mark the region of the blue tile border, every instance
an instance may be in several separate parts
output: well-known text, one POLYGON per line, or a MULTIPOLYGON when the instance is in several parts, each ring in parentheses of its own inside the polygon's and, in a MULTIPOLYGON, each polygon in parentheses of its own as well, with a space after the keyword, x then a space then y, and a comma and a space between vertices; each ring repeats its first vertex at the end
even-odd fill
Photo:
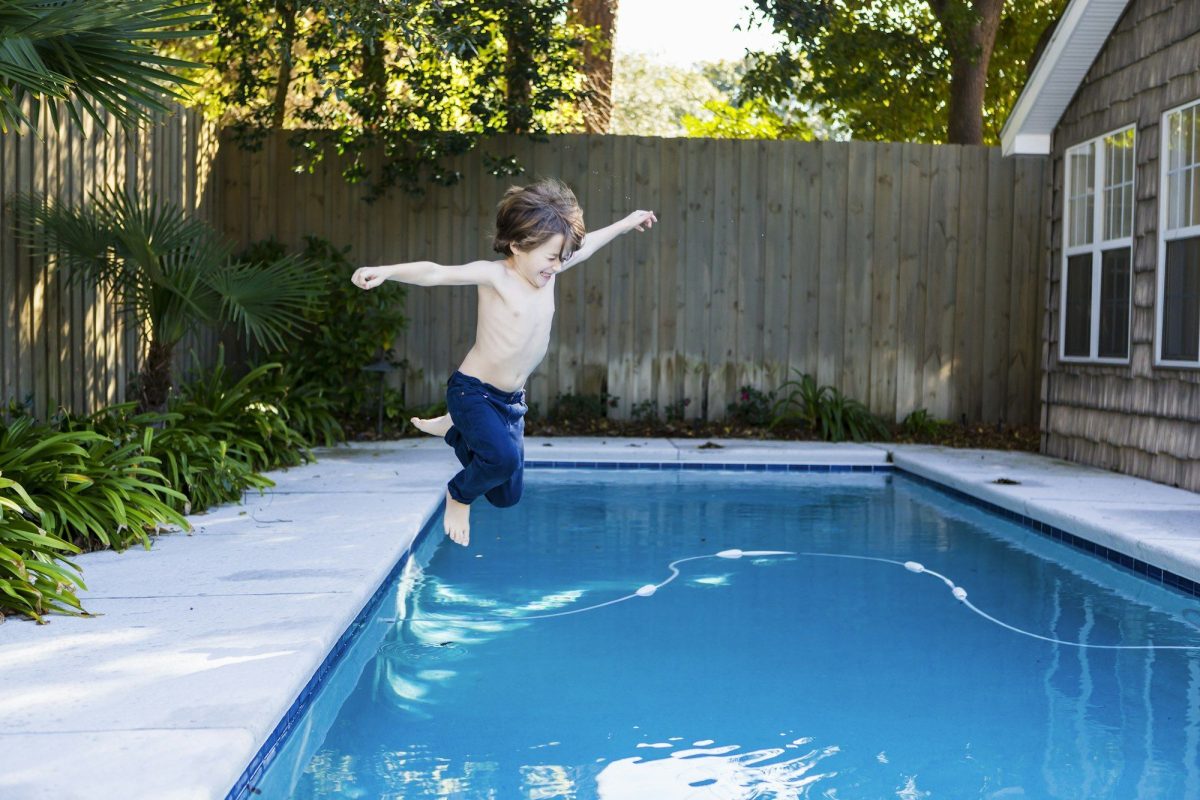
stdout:
POLYGON ((679 471, 787 472, 839 473, 844 472, 869 473, 890 473, 897 470, 894 464, 853 465, 763 463, 725 462, 685 462, 679 461, 661 462, 579 461, 559 461, 526 459, 524 463, 525 468, 624 470, 679 471))
POLYGON ((414 538, 407 549, 389 572, 322 662, 304 688, 227 794, 225 800, 252 800, 258 792, 254 786, 282 748, 287 739, 327 679, 384 600, 393 581, 397 579, 418 546, 428 534, 444 506, 444 498, 414 538))
POLYGON ((1058 541, 1107 561, 1141 577, 1177 590, 1187 595, 1200 598, 1200 583, 1155 566, 1117 550, 1099 544, 1029 516, 1012 511, 992 502, 910 471, 901 469, 905 477, 975 506, 982 508, 1005 519, 1022 525, 1054 541, 1058 541))

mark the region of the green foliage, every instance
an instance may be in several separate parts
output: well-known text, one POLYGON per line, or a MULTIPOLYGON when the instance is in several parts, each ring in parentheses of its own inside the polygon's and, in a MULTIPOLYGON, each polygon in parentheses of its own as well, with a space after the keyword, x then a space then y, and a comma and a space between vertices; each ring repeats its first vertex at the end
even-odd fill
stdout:
MULTIPOLYGON (((745 80, 743 97, 763 97, 777 102, 792 98, 804 98, 830 127, 859 140, 946 142, 953 54, 965 59, 979 58, 978 47, 969 43, 976 12, 966 0, 947 0, 936 17, 929 4, 886 0, 842 0, 814 4, 803 0, 754 0, 757 10, 788 42, 776 52, 757 54, 745 80)), ((999 132, 1025 80, 1025 67, 1041 34, 1065 7, 1065 0, 1007 0, 989 61, 983 111, 984 143, 998 144, 999 132)))
POLYGON ((887 426, 858 401, 847 397, 839 390, 827 385, 818 385, 814 377, 806 373, 782 384, 777 393, 783 395, 773 406, 770 427, 785 424, 800 424, 818 433, 827 441, 885 439, 890 436, 887 426))
POLYGON ((342 434, 323 397, 308 388, 292 386, 293 375, 278 364, 263 364, 235 381, 226 371, 221 348, 216 365, 185 385, 166 413, 137 411, 135 402, 114 405, 83 418, 65 412, 48 423, 37 422, 24 407, 10 401, 5 417, 0 417, 0 611, 23 613, 39 619, 50 610, 82 614, 74 587, 83 587, 75 566, 63 555, 104 546, 123 550, 135 541, 149 547, 149 533, 170 525, 189 527, 184 515, 224 502, 239 502, 247 489, 274 485, 258 472, 312 460, 307 435, 335 441, 342 434))
POLYGON ((6 0, 0 6, 0 133, 20 127, 36 128, 40 104, 47 101, 52 120, 58 125, 61 106, 78 125, 87 114, 106 130, 105 110, 126 128, 148 119, 153 112, 167 112, 167 101, 183 97, 177 87, 190 82, 172 72, 202 65, 157 55, 148 42, 153 39, 177 39, 197 36, 208 17, 200 13, 205 3, 181 3, 176 0, 6 0), (26 97, 32 98, 32 114, 26 117, 21 108, 26 97))
POLYGON ((633 404, 631 408, 631 419, 638 422, 654 422, 658 420, 658 410, 655 401, 651 399, 647 399, 633 404))
POLYGON ((200 512, 219 504, 240 501, 246 489, 267 487, 274 484, 270 480, 255 474, 247 463, 230 452, 230 441, 213 439, 207 425, 192 426, 182 413, 137 412, 133 402, 108 407, 88 417, 73 421, 70 425, 78 429, 92 429, 110 438, 141 442, 145 454, 158 458, 163 483, 180 491, 184 498, 173 498, 171 504, 175 510, 185 514, 200 512))
MULTIPOLYGON (((348 259, 349 246, 339 249, 325 239, 310 236, 305 239, 304 259, 318 283, 322 302, 304 310, 305 336, 288 343, 288 350, 269 353, 266 359, 288 364, 290 386, 309 400, 308 407, 315 410, 317 402, 334 417, 345 420, 374 415, 378 397, 380 379, 378 373, 362 371, 364 367, 381 357, 394 367, 407 371, 408 362, 397 358, 392 344, 407 324, 403 311, 406 289, 400 282, 388 281, 369 292, 363 292, 348 280, 355 267, 348 259)), ((249 263, 267 263, 285 257, 284 247, 274 239, 255 243, 241 257, 249 263)), ((402 412, 404 397, 391 386, 384 386, 385 413, 390 418, 402 412)), ((314 440, 314 431, 309 429, 305 434, 314 440)), ((329 430, 321 435, 329 443, 329 430)), ((339 429, 338 439, 344 438, 339 429)))
POLYGON ((727 417, 730 422, 757 427, 770 425, 772 421, 772 406, 774 399, 775 392, 764 393, 749 385, 740 387, 738 400, 727 405, 727 417))
POLYGON ((691 402, 691 398, 684 398, 664 405, 664 417, 667 422, 682 422, 684 418, 686 408, 691 402))
POLYGON ((928 409, 921 408, 910 413, 903 422, 902 428, 905 435, 917 439, 931 439, 937 437, 945 428, 951 424, 947 421, 938 419, 929 414, 928 409))
POLYGON ((235 381, 226 371, 221 347, 215 366, 181 388, 180 395, 171 402, 170 410, 181 414, 190 429, 228 446, 228 454, 242 462, 254 473, 279 467, 294 466, 315 460, 302 435, 289 424, 290 414, 286 403, 287 385, 281 381, 282 365, 275 363, 260 364, 235 381))
POLYGON ((739 106, 726 101, 706 101, 703 106, 709 115, 703 118, 689 114, 684 116, 682 122, 688 136, 733 139, 753 139, 776 140, 783 139, 810 140, 814 138, 813 131, 804 123, 788 123, 770 107, 769 103, 763 98, 752 98, 739 106))
POLYGON ((215 34, 201 51, 186 50, 190 56, 225 67, 203 77, 203 101, 213 115, 229 121, 241 146, 259 148, 269 130, 285 127, 292 131, 290 142, 299 160, 309 168, 335 152, 341 155, 345 180, 368 182, 368 198, 375 198, 394 186, 417 192, 425 183, 451 184, 460 176, 446 167, 446 159, 475 147, 482 137, 505 131, 535 134, 575 124, 579 115, 572 107, 583 91, 580 71, 584 30, 565 22, 568 0, 212 0, 215 34))
POLYGON ((203 324, 235 326, 247 338, 264 346, 281 347, 319 297, 322 281, 302 258, 286 257, 251 263, 233 261, 230 246, 205 221, 188 217, 181 208, 149 196, 137 199, 108 187, 93 195, 87 206, 74 208, 51 202, 37 194, 21 197, 17 204, 20 221, 18 230, 37 254, 66 269, 68 280, 102 288, 119 311, 131 314, 139 325, 151 329, 151 349, 139 379, 143 410, 163 410, 170 381, 172 348, 188 333, 203 324))
POLYGON ((80 548, 49 534, 36 522, 42 511, 21 484, 0 474, 0 610, 25 614, 42 623, 42 616, 52 610, 75 615, 83 612, 74 588, 86 588, 75 565, 64 557, 64 553, 78 553, 80 548))
POLYGON ((602 391, 599 395, 564 393, 558 395, 554 409, 550 416, 550 420, 569 420, 573 421, 596 420, 606 417, 608 409, 616 407, 619 398, 602 391))

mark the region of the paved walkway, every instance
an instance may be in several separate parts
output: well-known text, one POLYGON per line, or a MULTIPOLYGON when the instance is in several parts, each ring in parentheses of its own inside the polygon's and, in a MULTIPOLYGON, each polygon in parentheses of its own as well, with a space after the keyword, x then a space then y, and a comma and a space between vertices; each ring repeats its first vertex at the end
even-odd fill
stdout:
MULTIPOLYGON (((222 799, 329 651, 441 502, 444 483, 458 468, 443 442, 430 438, 318 450, 319 463, 269 474, 278 485, 262 496, 252 491, 241 506, 224 506, 191 518, 195 532, 157 537, 151 550, 92 553, 78 558, 90 590, 81 595, 86 608, 101 615, 87 620, 57 616, 46 627, 10 618, 0 629, 0 796, 6 800, 222 799)), ((890 456, 898 466, 1200 582, 1200 495, 1034 455, 926 447, 715 440, 721 448, 699 449, 702 440, 529 438, 526 459, 540 461, 674 461, 724 463, 886 464, 890 456)))

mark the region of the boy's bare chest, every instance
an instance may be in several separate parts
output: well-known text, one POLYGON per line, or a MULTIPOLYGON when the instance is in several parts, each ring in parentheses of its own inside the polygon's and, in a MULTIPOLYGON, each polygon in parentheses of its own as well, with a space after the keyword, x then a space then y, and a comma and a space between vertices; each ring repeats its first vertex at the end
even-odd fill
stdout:
POLYGON ((530 339, 549 335, 555 309, 553 287, 548 285, 541 290, 525 292, 519 289, 505 292, 499 292, 481 287, 479 296, 480 326, 507 328, 508 338, 530 339))

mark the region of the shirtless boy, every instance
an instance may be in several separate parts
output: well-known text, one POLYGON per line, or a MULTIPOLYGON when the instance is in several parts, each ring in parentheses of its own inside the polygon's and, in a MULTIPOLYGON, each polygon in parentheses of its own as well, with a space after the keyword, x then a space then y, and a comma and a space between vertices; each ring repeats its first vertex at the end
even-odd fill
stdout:
POLYGON ((520 498, 523 485, 524 384, 547 351, 554 309, 553 287, 557 274, 578 265, 622 233, 650 228, 657 219, 652 211, 636 211, 612 225, 585 234, 582 212, 572 191, 558 180, 544 179, 525 187, 510 187, 498 205, 493 249, 506 257, 496 261, 479 260, 460 266, 444 266, 425 261, 357 269, 350 280, 368 291, 389 279, 420 286, 478 285, 477 333, 475 343, 447 384, 447 415, 428 419, 411 418, 414 425, 428 434, 444 437, 464 467, 447 484, 444 531, 456 544, 469 544, 469 505, 481 495, 498 508, 514 505, 520 498))

